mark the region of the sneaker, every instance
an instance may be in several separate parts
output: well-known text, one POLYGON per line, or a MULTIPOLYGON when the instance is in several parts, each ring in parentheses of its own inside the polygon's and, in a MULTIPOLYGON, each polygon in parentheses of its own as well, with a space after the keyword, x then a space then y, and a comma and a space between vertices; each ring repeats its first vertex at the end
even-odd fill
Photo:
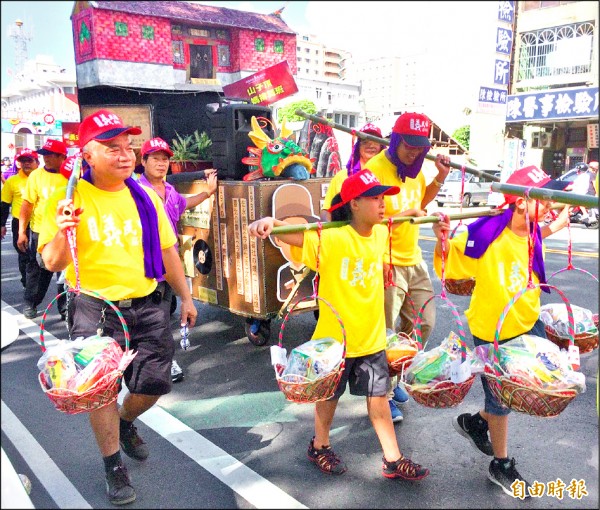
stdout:
POLYGON ((120 463, 112 469, 114 470, 106 474, 106 489, 110 503, 114 505, 124 505, 132 502, 136 499, 136 495, 135 491, 131 485, 126 466, 120 463))
POLYGON ((316 449, 314 446, 314 436, 310 442, 307 454, 310 461, 316 464, 323 473, 340 475, 346 472, 347 468, 345 464, 334 452, 331 446, 324 446, 320 449, 316 449))
POLYGON ((390 399, 389 402, 388 400, 391 413, 392 421, 393 423, 397 423, 403 421, 403 415, 401 411, 396 405, 394 401, 390 399))
POLYGON ((24 317, 28 319, 34 319, 37 315, 37 311, 36 307, 30 306, 26 306, 23 313, 24 317))
POLYGON ((472 417, 469 413, 465 413, 453 418, 453 425, 457 432, 464 437, 469 440, 474 447, 486 455, 493 456, 493 448, 488 436, 488 429, 487 422, 481 418, 477 426, 472 426, 470 418, 472 417))
POLYGON ((409 396, 407 392, 401 386, 398 385, 394 388, 393 395, 392 399, 396 405, 403 405, 407 404, 409 400, 409 396))
POLYGON ((403 456, 395 462, 388 462, 384 455, 383 460, 383 464, 382 473, 384 477, 392 479, 400 478, 405 480, 416 481, 421 480, 430 474, 429 470, 403 456))
POLYGON ((509 460, 501 461, 495 459, 491 461, 489 468, 488 476, 489 480, 501 487, 506 494, 515 497, 522 497, 529 498, 530 496, 529 490, 530 484, 526 481, 523 478, 515 468, 515 459, 513 458, 509 460), (513 484, 520 481, 524 483, 520 488, 516 484, 513 489, 513 484))
MULTIPOLYGON (((139 435, 135 426, 132 424, 126 428, 122 427, 120 429, 120 445, 123 451, 130 457, 137 460, 145 460, 149 455, 149 449, 145 442, 139 435)), ((124 423, 122 419, 120 423, 124 423)))
POLYGON ((177 382, 181 381, 184 377, 183 371, 176 361, 174 360, 172 361, 171 374, 172 382, 177 382))

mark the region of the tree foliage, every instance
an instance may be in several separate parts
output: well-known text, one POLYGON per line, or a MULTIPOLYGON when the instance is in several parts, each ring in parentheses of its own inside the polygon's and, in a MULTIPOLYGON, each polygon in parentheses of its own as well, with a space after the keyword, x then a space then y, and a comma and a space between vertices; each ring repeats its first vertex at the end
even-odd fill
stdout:
POLYGON ((295 122, 302 121, 306 120, 306 119, 295 114, 296 109, 300 109, 309 114, 316 114, 317 110, 316 106, 312 101, 308 100, 299 100, 291 103, 283 107, 278 110, 278 122, 280 123, 284 117, 287 122, 295 122))
POLYGON ((470 125, 468 125, 457 128, 452 135, 452 138, 458 142, 467 149, 469 149, 470 139, 470 125))

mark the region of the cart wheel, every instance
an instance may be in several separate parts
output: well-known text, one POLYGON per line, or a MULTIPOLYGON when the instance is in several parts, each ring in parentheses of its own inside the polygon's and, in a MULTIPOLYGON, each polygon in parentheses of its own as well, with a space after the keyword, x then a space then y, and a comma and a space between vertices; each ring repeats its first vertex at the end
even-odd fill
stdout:
POLYGON ((256 346, 263 346, 268 342, 270 335, 270 320, 264 320, 248 318, 247 317, 245 325, 245 331, 248 338, 251 343, 256 346))

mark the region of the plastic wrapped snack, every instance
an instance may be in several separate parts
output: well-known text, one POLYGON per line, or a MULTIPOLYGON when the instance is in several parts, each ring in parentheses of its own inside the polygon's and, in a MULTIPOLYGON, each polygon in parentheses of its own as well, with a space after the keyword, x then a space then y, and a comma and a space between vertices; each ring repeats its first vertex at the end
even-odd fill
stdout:
POLYGON ((574 371, 568 359, 568 355, 552 342, 544 338, 526 334, 500 345, 497 354, 500 367, 512 380, 522 385, 545 390, 575 390, 579 393, 585 392, 585 377, 579 372, 574 371))
MULTIPOLYGON (((562 338, 568 338, 568 320, 567 309, 565 303, 551 303, 542 306, 540 310, 540 319, 555 332, 555 334, 562 338)), ((575 326, 575 334, 590 333, 595 334, 599 333, 597 327, 594 323, 592 311, 575 305, 571 305, 575 326)))
MULTIPOLYGON (((419 351, 412 361, 412 363, 405 372, 405 379, 408 384, 415 384, 433 386, 442 381, 449 381, 451 377, 451 366, 454 361, 461 359, 460 339, 455 333, 451 332, 442 342, 439 346, 426 351, 419 351)), ((479 373, 483 372, 484 364, 479 358, 473 356, 470 350, 466 348, 467 353, 466 358, 470 365, 471 373, 479 373)))
POLYGON ((281 375, 291 382, 296 376, 299 381, 304 379, 313 380, 328 374, 337 367, 342 358, 343 352, 343 347, 341 343, 332 338, 319 339, 311 340, 293 349, 288 357, 287 364, 281 375))
POLYGON ((109 337, 101 337, 96 335, 88 338, 81 337, 73 341, 62 340, 47 349, 39 359, 37 365, 41 373, 41 379, 47 389, 62 389, 77 393, 84 393, 106 375, 110 374, 116 370, 123 370, 129 363, 135 354, 131 353, 125 358, 123 351, 116 341, 109 337))
POLYGON ((408 359, 412 358, 417 354, 418 350, 416 342, 404 335, 400 335, 388 329, 387 333, 386 356, 389 363, 392 363, 400 359, 408 359))

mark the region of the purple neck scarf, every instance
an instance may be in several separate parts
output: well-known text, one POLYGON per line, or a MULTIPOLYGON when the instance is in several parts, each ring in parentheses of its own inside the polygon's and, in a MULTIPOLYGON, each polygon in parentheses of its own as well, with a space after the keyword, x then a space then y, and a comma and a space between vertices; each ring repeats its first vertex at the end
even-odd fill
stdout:
MULTIPOLYGON (((138 183, 131 176, 124 181, 130 192, 137 208, 140 217, 142 228, 142 244, 144 252, 144 262, 145 276, 148 278, 161 279, 165 273, 165 269, 162 260, 162 252, 160 246, 160 240, 158 228, 158 219, 157 212, 152 201, 148 195, 138 183)), ((88 168, 81 178, 93 185, 91 174, 91 170, 88 168)))
POLYGON ((356 141, 353 147, 351 155, 346 165, 347 173, 348 173, 348 177, 361 170, 360 157, 360 139, 356 141))
MULTIPOLYGON (((477 259, 483 255, 490 245, 501 233, 509 224, 513 216, 513 210, 507 209, 501 215, 488 217, 483 217, 467 225, 468 233, 468 237, 464 254, 470 257, 477 259)), ((536 229, 535 234, 535 241, 532 271, 538 276, 540 283, 546 283, 545 270, 542 248, 542 243, 541 230, 539 225, 535 225, 536 229)), ((549 289, 542 287, 543 292, 551 293, 549 289)), ((534 224, 530 221, 530 233, 533 228, 534 224)))
POLYGON ((426 154, 429 152, 430 148, 425 148, 422 152, 411 165, 406 165, 400 161, 397 155, 397 150, 399 145, 402 140, 402 136, 400 134, 392 132, 390 139, 390 143, 387 152, 392 163, 396 166, 398 175, 403 183, 407 177, 412 179, 416 178, 422 167, 426 154))

